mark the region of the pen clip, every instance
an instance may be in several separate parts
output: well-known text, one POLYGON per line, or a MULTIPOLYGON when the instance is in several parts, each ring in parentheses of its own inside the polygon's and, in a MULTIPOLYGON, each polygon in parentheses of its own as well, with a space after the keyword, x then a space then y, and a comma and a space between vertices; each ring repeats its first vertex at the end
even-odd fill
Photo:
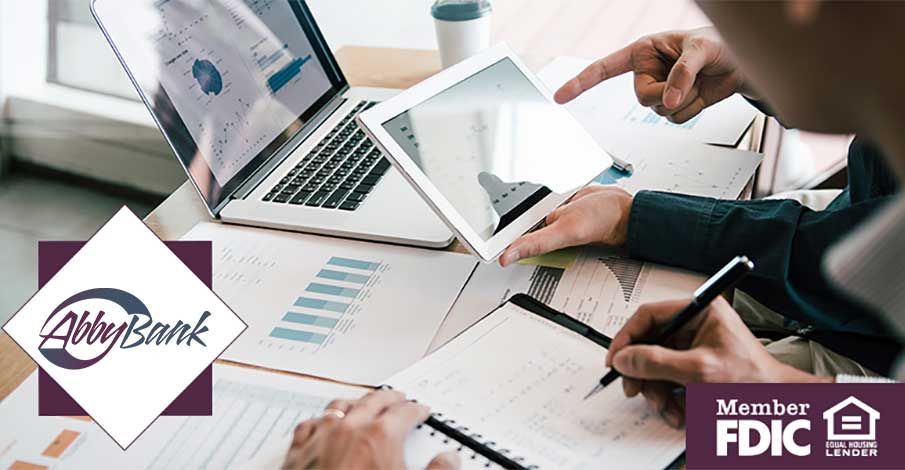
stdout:
MULTIPOLYGON (((715 297, 733 285, 738 278, 738 275, 729 275, 733 271, 738 271, 738 274, 750 272, 754 267, 754 263, 746 256, 737 256, 716 273, 705 281, 699 288, 694 291, 693 296, 696 299, 703 299, 709 296, 715 297)), ((713 299, 705 299, 708 303, 713 299)))

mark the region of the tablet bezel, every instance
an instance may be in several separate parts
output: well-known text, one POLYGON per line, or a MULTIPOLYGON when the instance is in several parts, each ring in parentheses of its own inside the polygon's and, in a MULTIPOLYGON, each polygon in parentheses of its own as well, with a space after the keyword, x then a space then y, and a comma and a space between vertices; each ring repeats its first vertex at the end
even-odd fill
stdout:
MULTIPOLYGON (((545 86, 504 42, 455 65, 415 85, 407 90, 361 114, 357 118, 361 126, 394 165, 455 234, 470 252, 486 263, 494 261, 510 244, 544 220, 547 215, 595 178, 598 174, 590 175, 584 184, 565 194, 552 192, 536 203, 497 233, 485 241, 471 226, 387 131, 382 127, 385 123, 460 82, 504 59, 509 59, 527 79, 550 103, 554 103, 551 92, 545 86)), ((588 150, 598 153, 601 160, 601 173, 612 164, 612 159, 587 132, 581 129, 580 135, 585 137, 588 150)), ((551 111, 563 114, 580 128, 581 126, 563 106, 555 106, 551 111)))

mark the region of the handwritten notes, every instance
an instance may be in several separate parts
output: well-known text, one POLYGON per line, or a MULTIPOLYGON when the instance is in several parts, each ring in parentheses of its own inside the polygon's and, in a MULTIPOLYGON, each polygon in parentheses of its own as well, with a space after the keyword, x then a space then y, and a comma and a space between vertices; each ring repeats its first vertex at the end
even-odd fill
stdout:
POLYGON ((488 443, 493 448, 524 459, 526 463, 544 468, 662 468, 672 462, 684 449, 684 433, 667 427, 660 417, 650 412, 642 398, 625 399, 618 383, 586 401, 582 399, 605 370, 603 364, 606 350, 577 334, 511 304, 506 305, 433 354, 390 380, 392 386, 425 403, 488 443))

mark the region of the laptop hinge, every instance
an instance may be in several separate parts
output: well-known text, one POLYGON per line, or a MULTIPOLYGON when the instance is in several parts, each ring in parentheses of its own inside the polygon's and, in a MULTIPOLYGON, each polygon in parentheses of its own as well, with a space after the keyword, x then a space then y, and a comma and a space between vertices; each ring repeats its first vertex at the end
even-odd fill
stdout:
MULTIPOLYGON (((349 87, 345 86, 338 92, 336 96, 332 99, 292 138, 283 145, 256 171, 227 198, 225 202, 237 199, 244 199, 281 164, 312 134, 323 125, 346 100, 344 96, 349 87)), ((217 214, 227 204, 223 204, 215 210, 217 214)))

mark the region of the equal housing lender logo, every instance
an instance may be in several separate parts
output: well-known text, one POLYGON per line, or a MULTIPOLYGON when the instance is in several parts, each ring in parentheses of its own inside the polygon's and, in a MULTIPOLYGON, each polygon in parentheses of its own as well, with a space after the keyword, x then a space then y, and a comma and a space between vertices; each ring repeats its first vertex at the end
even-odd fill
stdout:
POLYGON ((905 384, 693 384, 688 387, 686 404, 687 428, 687 465, 689 469, 710 468, 905 468, 905 447, 901 442, 905 429, 905 407, 901 405, 905 392, 905 384))
POLYGON ((128 208, 123 208, 87 242, 40 242, 39 247, 39 290, 2 328, 39 366, 39 415, 88 415, 125 450, 159 415, 211 415, 211 364, 247 327, 211 290, 212 251, 210 242, 162 242, 128 208))

